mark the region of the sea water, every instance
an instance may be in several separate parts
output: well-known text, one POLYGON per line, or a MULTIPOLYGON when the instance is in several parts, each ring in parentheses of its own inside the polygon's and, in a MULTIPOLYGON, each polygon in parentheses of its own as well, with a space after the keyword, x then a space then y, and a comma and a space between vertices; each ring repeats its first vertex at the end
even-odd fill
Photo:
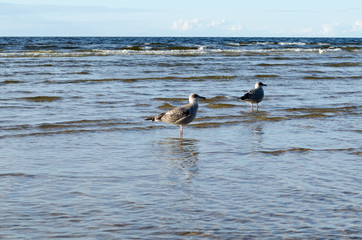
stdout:
POLYGON ((362 38, 163 38, 41 37, 0 38, 0 239, 45 239, 50 238, 95 239, 362 239, 362 164, 361 160, 362 38), (145 121, 145 117, 152 116, 187 103, 190 93, 196 93, 208 99, 199 101, 199 110, 195 121, 184 127, 183 139, 179 135, 178 126, 145 121), (247 91, 253 88, 256 81, 264 82, 265 99, 259 104, 259 111, 238 99, 247 91))

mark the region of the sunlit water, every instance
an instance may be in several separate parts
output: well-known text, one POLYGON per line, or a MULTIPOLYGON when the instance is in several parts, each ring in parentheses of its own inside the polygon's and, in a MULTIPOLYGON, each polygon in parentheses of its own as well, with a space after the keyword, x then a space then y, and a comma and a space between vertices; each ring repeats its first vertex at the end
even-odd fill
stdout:
POLYGON ((0 239, 35 239, 58 238, 91 239, 362 239, 362 165, 361 161, 362 39, 217 38, 0 38, 0 239), (145 117, 155 115, 176 106, 186 104, 189 93, 197 93, 208 98, 200 101, 199 112, 194 122, 184 128, 184 139, 179 138, 178 126, 144 121, 145 117), (259 104, 259 112, 251 112, 249 104, 238 100, 258 80, 266 84, 264 101, 259 104))

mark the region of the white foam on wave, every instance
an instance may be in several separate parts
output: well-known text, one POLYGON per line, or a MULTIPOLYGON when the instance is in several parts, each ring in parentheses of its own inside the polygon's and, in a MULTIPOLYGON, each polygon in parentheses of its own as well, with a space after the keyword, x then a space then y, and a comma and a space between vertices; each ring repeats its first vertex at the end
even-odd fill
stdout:
POLYGON ((228 43, 225 45, 234 46, 241 46, 241 44, 240 43, 236 43, 230 42, 232 43, 228 43))
MULTIPOLYGON (((319 48, 285 48, 281 49, 279 48, 257 49, 209 49, 204 46, 200 46, 198 49, 176 50, 154 50, 146 48, 142 50, 131 50, 127 49, 119 50, 102 50, 98 49, 82 51, 70 52, 41 51, 19 52, 0 52, 0 57, 3 58, 30 57, 78 57, 101 56, 134 55, 164 55, 185 56, 189 55, 193 56, 204 55, 233 54, 231 55, 240 54, 263 54, 268 53, 272 54, 295 53, 306 53, 319 52, 319 48)), ((335 52, 342 51, 342 48, 328 48, 328 52, 335 52)))
POLYGON ((278 44, 283 46, 288 45, 286 46, 291 45, 303 46, 307 44, 303 42, 279 42, 278 44))

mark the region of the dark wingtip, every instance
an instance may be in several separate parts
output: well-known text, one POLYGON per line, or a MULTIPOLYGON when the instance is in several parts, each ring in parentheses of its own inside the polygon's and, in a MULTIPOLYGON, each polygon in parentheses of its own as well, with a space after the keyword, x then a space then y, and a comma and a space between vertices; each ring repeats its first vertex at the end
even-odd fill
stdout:
POLYGON ((250 99, 249 98, 249 94, 247 93, 243 96, 239 98, 242 100, 250 99))

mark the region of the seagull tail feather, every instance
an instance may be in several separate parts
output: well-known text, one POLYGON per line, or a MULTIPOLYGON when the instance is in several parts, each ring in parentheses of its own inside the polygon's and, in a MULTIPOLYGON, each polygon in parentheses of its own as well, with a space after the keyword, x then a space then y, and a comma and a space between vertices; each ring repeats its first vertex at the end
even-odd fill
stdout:
POLYGON ((145 120, 155 121, 155 117, 154 116, 152 117, 146 117, 145 120))
POLYGON ((145 120, 151 120, 152 122, 156 121, 157 122, 161 122, 162 120, 161 119, 165 114, 166 113, 162 113, 156 116, 146 117, 145 120))
POLYGON ((249 93, 247 93, 239 99, 244 100, 250 99, 249 98, 249 93))

